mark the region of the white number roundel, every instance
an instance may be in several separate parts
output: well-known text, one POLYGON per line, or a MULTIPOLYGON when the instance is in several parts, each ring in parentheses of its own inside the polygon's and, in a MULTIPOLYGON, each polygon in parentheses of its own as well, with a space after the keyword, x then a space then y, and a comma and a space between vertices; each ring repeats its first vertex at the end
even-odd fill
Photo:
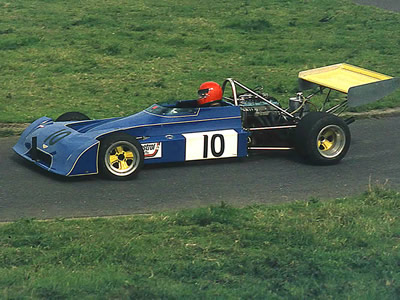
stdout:
POLYGON ((185 161, 194 160, 209 159, 220 158, 235 157, 237 156, 238 138, 238 133, 234 130, 224 130, 220 131, 212 131, 191 133, 183 134, 185 138, 186 142, 185 157, 185 161))

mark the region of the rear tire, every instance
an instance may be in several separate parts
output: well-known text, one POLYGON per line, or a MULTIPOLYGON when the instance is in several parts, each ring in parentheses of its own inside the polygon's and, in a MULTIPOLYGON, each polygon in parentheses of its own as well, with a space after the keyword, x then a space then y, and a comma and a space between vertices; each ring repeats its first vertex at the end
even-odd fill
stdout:
POLYGON ((300 121, 296 129, 295 144, 296 149, 300 155, 313 164, 326 165, 335 164, 341 161, 344 157, 349 149, 351 138, 350 131, 346 123, 337 116, 323 112, 311 112, 304 116, 300 121))
POLYGON ((118 134, 113 134, 100 141, 99 161, 98 161, 101 174, 109 179, 122 180, 127 180, 133 178, 139 172, 143 165, 144 159, 144 155, 143 150, 139 142, 133 137, 127 134, 117 133, 118 134))

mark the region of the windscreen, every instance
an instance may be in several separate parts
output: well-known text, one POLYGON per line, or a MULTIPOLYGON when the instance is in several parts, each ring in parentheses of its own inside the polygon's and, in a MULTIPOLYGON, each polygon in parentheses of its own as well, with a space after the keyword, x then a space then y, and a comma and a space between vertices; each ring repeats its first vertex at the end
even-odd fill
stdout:
POLYGON ((199 108, 189 107, 177 107, 173 105, 167 104, 154 104, 145 110, 146 112, 157 115, 164 116, 176 116, 174 117, 183 116, 193 116, 198 114, 199 108))

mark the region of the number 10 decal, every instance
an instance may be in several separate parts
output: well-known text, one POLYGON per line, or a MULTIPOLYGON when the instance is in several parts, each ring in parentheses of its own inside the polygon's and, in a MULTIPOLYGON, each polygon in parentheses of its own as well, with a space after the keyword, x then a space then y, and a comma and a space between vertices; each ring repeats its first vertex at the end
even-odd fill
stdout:
MULTIPOLYGON (((221 157, 223 154, 225 149, 225 145, 224 136, 221 134, 214 134, 213 136, 212 134, 210 146, 211 148, 211 152, 214 157, 221 157), (219 140, 220 146, 218 151, 216 151, 216 143, 218 138, 219 140)), ((203 158, 208 158, 208 152, 209 144, 208 146, 209 140, 209 136, 207 135, 203 135, 204 139, 204 143, 203 147, 204 151, 203 154, 203 158)))
POLYGON ((185 138, 186 142, 185 156, 185 160, 193 160, 210 159, 232 157, 236 157, 238 149, 238 133, 234 130, 224 130, 220 131, 216 131, 202 132, 182 134, 185 138))

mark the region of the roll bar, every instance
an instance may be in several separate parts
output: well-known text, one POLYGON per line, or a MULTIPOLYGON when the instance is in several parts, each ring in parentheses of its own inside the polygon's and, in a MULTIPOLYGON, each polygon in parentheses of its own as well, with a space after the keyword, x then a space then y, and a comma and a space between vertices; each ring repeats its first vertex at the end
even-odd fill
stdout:
POLYGON ((235 106, 239 106, 239 102, 238 100, 236 86, 238 86, 244 90, 257 97, 264 101, 268 104, 270 105, 284 114, 291 118, 296 119, 296 117, 290 113, 280 107, 267 99, 258 93, 247 87, 236 80, 231 78, 227 78, 223 83, 222 87, 223 93, 225 90, 225 86, 226 88, 227 83, 229 83, 231 87, 233 96, 233 101, 235 106))

